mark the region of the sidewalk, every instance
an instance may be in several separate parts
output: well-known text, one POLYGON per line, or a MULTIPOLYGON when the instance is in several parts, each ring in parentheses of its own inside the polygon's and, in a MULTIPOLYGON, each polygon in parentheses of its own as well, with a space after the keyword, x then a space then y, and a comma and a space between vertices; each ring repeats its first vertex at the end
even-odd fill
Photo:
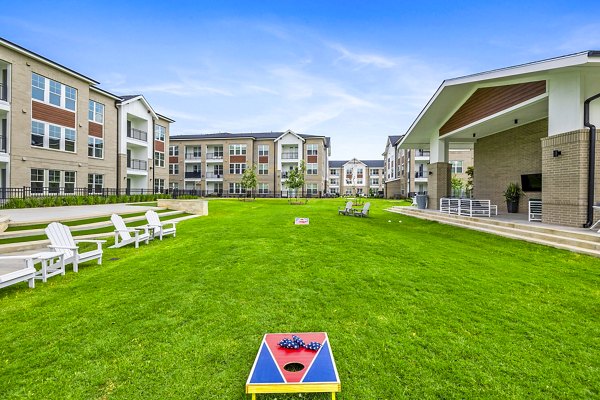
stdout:
POLYGON ((0 216, 7 216, 10 222, 18 224, 35 223, 49 223, 55 221, 75 220, 78 219, 112 215, 112 213, 122 214, 144 212, 155 207, 131 205, 122 203, 120 204, 86 205, 78 206, 47 207, 41 208, 11 209, 4 209, 0 210, 0 216))

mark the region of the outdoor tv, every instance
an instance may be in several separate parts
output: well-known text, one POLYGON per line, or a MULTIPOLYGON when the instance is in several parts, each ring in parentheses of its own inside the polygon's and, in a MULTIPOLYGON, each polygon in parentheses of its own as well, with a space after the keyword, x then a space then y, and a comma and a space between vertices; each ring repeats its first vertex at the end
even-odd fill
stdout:
POLYGON ((524 192, 542 192, 542 174, 540 173, 538 174, 527 174, 521 175, 521 187, 524 192))

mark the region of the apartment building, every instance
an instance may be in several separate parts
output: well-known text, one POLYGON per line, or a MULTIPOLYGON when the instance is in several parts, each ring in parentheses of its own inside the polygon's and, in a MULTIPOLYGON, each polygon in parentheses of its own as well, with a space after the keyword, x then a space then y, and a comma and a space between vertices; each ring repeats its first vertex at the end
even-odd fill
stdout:
POLYGON ((168 170, 164 162, 164 154, 168 144, 169 124, 175 121, 155 113, 142 95, 120 97, 99 88, 97 81, 4 39, 0 40, 0 187, 3 198, 7 193, 7 188, 27 188, 33 193, 80 193, 84 190, 89 193, 98 193, 109 189, 146 191, 165 186, 168 179, 168 170), (154 159, 162 154, 162 163, 154 159))
MULTIPOLYGON (((394 198, 409 197, 415 194, 427 194, 428 190, 430 151, 423 149, 405 149, 398 147, 404 136, 388 136, 386 144, 386 148, 383 154, 385 166, 385 194, 387 198, 394 198)), ((470 147, 463 149, 449 149, 449 162, 451 166, 451 176, 459 178, 465 186, 469 177, 466 173, 468 167, 473 165, 473 151, 470 147)))
POLYGON ((296 194, 284 186, 289 172, 303 161, 306 167, 304 195, 317 196, 327 191, 327 168, 330 151, 330 138, 325 136, 299 134, 288 130, 284 132, 245 133, 221 133, 198 135, 181 135, 171 136, 169 150, 169 187, 173 190, 195 191, 207 195, 234 195, 243 193, 241 182, 242 175, 248 167, 255 166, 258 183, 257 194, 267 196, 290 196, 296 194))
POLYGON ((329 161, 328 179, 329 185, 329 193, 339 195, 378 195, 383 194, 384 186, 384 164, 383 160, 361 160, 354 158, 347 161, 329 161))

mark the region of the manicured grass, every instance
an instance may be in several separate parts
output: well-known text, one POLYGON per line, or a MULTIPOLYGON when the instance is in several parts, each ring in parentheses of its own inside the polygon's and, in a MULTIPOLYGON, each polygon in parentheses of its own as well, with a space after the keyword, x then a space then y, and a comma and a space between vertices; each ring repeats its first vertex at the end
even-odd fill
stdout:
MULTIPOLYGON (((38 235, 33 235, 0 239, 0 244, 6 244, 13 243, 34 241, 47 239, 46 234, 40 234, 38 235)), ((101 233, 114 232, 115 229, 113 225, 100 228, 72 231, 73 236, 78 236, 98 234, 101 233)), ((180 213, 161 217, 161 221, 165 221, 190 215, 186 213, 180 213)), ((149 224, 145 219, 143 220, 130 222, 126 223, 128 227, 134 227, 149 224)), ((103 217, 93 221, 96 222, 106 221, 107 217, 103 217)), ((44 228, 49 225, 45 223, 42 227, 44 228)))
MULTIPOLYGON (((3 398, 12 399, 244 399, 244 385, 264 332, 328 331, 342 383, 341 399, 463 398, 599 398, 600 390, 600 259, 383 212, 392 202, 374 200, 371 218, 363 219, 336 215, 344 200, 312 200, 304 206, 289 206, 286 200, 210 200, 210 216, 180 222, 177 236, 140 248, 106 249, 104 265, 84 264, 79 273, 53 278, 31 291, 23 284, 0 290, 0 362, 3 398), (309 226, 293 226, 294 217, 310 217, 309 226)), ((259 395, 258 399, 298 399, 299 395, 259 395)), ((327 394, 302 395, 302 399, 331 399, 327 394)))
MULTIPOLYGON (((91 218, 74 220, 68 221, 62 221, 63 224, 69 226, 76 226, 90 224, 100 222, 110 222, 110 217, 103 216, 101 217, 91 218)), ((25 225, 11 226, 6 229, 6 232, 38 229, 42 229, 46 228, 48 224, 44 223, 45 224, 29 224, 25 225)), ((121 214, 122 218, 127 218, 141 216, 145 215, 145 212, 139 212, 137 213, 121 214)), ((164 209, 166 210, 156 210, 157 213, 163 213, 173 211, 173 210, 164 209)))

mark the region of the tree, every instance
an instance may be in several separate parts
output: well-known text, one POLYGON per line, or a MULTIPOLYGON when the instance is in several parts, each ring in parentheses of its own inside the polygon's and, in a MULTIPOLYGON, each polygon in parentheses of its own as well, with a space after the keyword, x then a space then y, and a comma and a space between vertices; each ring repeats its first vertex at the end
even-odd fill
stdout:
POLYGON ((298 198, 299 190, 305 185, 305 180, 304 176, 306 169, 304 161, 301 161, 300 166, 296 167, 289 171, 288 176, 284 183, 288 189, 294 190, 296 199, 298 198))
POLYGON ((466 174, 468 175, 467 184, 466 182, 465 189, 466 191, 468 196, 470 197, 472 196, 473 188, 473 186, 474 166, 469 166, 466 170, 466 174))
POLYGON ((464 182, 460 178, 455 175, 453 175, 451 179, 451 182, 452 192, 453 197, 460 197, 462 190, 464 186, 464 182))
POLYGON ((246 191, 247 195, 252 195, 257 186, 257 178, 255 170, 255 165, 253 164, 250 168, 246 168, 242 176, 241 184, 242 188, 246 191))

